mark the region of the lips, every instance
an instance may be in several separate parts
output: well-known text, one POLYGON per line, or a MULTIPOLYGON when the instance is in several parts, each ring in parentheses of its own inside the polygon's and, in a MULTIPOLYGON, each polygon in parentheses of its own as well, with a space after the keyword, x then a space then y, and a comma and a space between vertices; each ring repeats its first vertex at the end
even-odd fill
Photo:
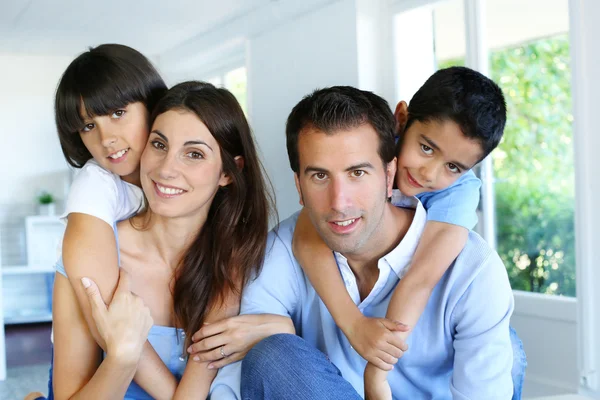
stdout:
POLYGON ((186 193, 187 191, 183 189, 171 186, 164 185, 153 181, 155 191, 158 196, 162 198, 172 198, 180 196, 186 193))
POLYGON ((338 234, 346 234, 350 233, 354 231, 360 222, 361 218, 354 218, 350 219, 334 221, 329 221, 328 223, 332 231, 338 234))
POLYGON ((407 180, 410 185, 416 188, 418 188, 420 189, 424 187, 418 183, 412 176, 408 170, 406 171, 407 175, 407 180))
POLYGON ((126 148, 111 154, 107 157, 110 162, 113 163, 119 163, 125 160, 130 149, 131 148, 126 148))

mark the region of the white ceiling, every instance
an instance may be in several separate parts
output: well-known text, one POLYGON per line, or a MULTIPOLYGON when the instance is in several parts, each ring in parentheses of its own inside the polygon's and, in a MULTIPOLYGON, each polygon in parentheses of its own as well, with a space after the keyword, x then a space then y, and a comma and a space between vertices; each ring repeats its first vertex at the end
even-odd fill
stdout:
POLYGON ((60 55, 71 56, 80 53, 90 46, 111 42, 127 44, 150 56, 159 54, 220 25, 228 23, 260 8, 268 8, 276 0, 125 0, 104 0, 100 1, 78 0, 1 0, 0 5, 0 53, 22 53, 46 55, 60 55))

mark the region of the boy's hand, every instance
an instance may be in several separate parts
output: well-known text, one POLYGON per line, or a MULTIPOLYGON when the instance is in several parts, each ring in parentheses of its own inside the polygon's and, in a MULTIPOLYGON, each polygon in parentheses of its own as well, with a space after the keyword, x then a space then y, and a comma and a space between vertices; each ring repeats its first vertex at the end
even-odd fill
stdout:
POLYGON ((392 400, 392 394, 390 386, 387 380, 387 372, 380 369, 370 363, 368 363, 365 369, 364 376, 364 386, 365 400, 392 400))
POLYGON ((398 360, 407 351, 408 347, 404 340, 398 337, 394 332, 407 332, 411 329, 402 323, 384 318, 371 318, 363 316, 356 319, 350 328, 346 333, 349 340, 354 349, 366 360, 378 368, 385 371, 391 370, 398 360))

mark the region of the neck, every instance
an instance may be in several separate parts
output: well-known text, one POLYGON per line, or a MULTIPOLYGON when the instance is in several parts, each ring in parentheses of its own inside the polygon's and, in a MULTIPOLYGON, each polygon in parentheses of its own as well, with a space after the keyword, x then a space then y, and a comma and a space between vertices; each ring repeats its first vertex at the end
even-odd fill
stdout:
POLYGON ((144 248, 147 253, 155 253, 155 256, 174 269, 178 266, 185 252, 189 247, 202 229, 207 219, 207 212, 197 216, 188 216, 176 218, 169 218, 154 214, 150 211, 147 212, 151 213, 135 218, 149 218, 148 228, 144 232, 144 248))
POLYGON ((351 254, 344 255, 347 259, 349 265, 359 282, 365 283, 369 292, 376 281, 379 273, 378 266, 378 261, 398 246, 408 230, 412 222, 413 213, 407 209, 396 207, 388 203, 384 209, 379 226, 375 231, 374 235, 361 247, 366 250, 351 254))
POLYGON ((139 166, 135 171, 128 175, 124 176, 121 177, 122 180, 138 187, 141 187, 140 171, 139 166))

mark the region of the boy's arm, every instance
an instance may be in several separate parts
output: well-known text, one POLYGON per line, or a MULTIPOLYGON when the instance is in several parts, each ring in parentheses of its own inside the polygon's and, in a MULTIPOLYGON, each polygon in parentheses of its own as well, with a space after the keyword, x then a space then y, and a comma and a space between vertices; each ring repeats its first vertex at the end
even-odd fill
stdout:
POLYGON ((403 324, 381 318, 369 318, 364 316, 351 298, 344 284, 331 251, 317 233, 304 209, 299 216, 294 233, 293 246, 294 254, 318 294, 328 309, 337 324, 344 333, 355 350, 364 358, 378 367, 389 371, 395 363, 405 347, 404 342, 393 335, 391 331, 404 330, 403 324))
MULTIPOLYGON (((102 297, 106 304, 110 303, 118 281, 118 256, 114 232, 110 226, 103 220, 86 214, 76 213, 71 213, 68 218, 68 222, 63 242, 63 260, 66 271, 88 327, 93 337, 101 348, 106 347, 99 335, 91 314, 91 310, 86 292, 81 285, 80 279, 85 276, 96 282, 100 290, 102 297)), ((147 340, 134 379, 142 388, 155 398, 172 398, 178 383, 147 340)))
MULTIPOLYGON (((435 221, 428 221, 425 227, 409 269, 395 289, 387 311, 386 317, 391 320, 400 321, 409 327, 409 330, 396 332, 394 334, 405 341, 415 325, 416 325, 428 302, 432 291, 452 263, 463 249, 468 239, 469 231, 463 227, 435 221)), ((365 393, 377 393, 386 392, 382 389, 388 386, 386 379, 388 372, 378 368, 373 364, 369 363, 365 370, 365 393)), ((371 395, 370 399, 381 399, 387 397, 371 395)))

